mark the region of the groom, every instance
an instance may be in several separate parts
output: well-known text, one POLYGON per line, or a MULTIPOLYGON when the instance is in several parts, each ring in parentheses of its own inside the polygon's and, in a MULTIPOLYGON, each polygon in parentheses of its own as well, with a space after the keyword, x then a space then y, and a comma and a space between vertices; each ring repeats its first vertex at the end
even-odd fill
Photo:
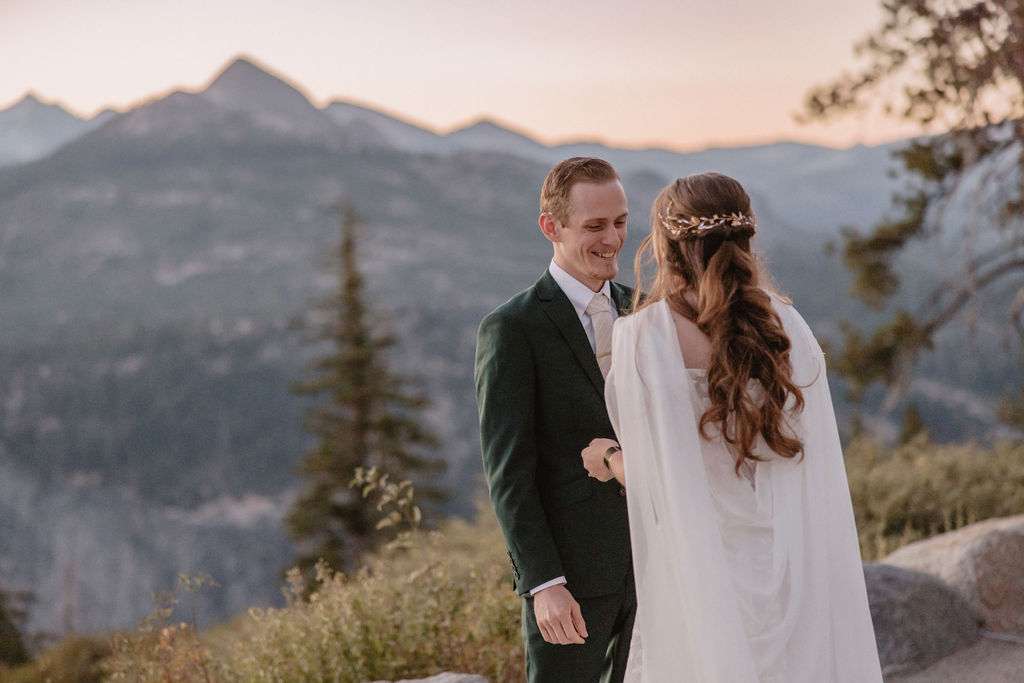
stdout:
POLYGON ((598 482, 583 469, 580 453, 594 437, 615 438, 604 403, 604 376, 609 362, 611 322, 628 306, 631 290, 610 280, 618 273, 617 258, 626 238, 627 199, 615 171, 606 161, 590 158, 572 158, 555 165, 542 184, 539 228, 553 246, 553 261, 537 282, 486 316, 479 327, 475 371, 484 468, 491 498, 506 541, 518 593, 523 596, 523 637, 525 642, 527 679, 533 683, 622 681, 636 607, 624 489, 616 481, 598 482))

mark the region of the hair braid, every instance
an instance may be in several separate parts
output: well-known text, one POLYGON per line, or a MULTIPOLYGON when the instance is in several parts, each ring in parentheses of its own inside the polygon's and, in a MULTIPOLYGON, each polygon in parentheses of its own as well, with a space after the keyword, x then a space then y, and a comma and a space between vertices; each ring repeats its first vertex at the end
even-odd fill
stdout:
POLYGON ((789 357, 790 343, 768 294, 759 283, 761 267, 749 244, 754 230, 749 198, 737 181, 719 174, 708 173, 679 179, 660 193, 651 212, 654 224, 637 257, 637 273, 641 272, 644 255, 653 250, 659 265, 658 276, 647 298, 637 308, 664 298, 674 310, 692 320, 709 339, 712 351, 708 380, 711 405, 699 420, 700 434, 708 439, 708 425, 718 425, 723 438, 735 451, 737 474, 746 459, 761 460, 752 450, 759 435, 774 453, 789 458, 799 455, 803 444, 785 429, 785 410, 803 408, 803 393, 793 381, 789 357), (711 219, 687 232, 665 230, 673 225, 698 223, 691 217, 721 214, 750 216, 746 222, 711 219))
POLYGON ((698 299, 695 323, 710 339, 712 354, 708 377, 711 406, 700 419, 700 432, 707 439, 707 425, 720 423, 723 439, 737 451, 736 471, 746 458, 761 459, 752 452, 755 440, 760 435, 771 450, 784 457, 794 457, 801 451, 802 443, 782 430, 782 416, 788 396, 793 394, 797 407, 802 407, 802 393, 792 381, 789 357, 790 343, 766 292, 756 285, 756 270, 753 256, 732 240, 725 239, 709 261, 698 285, 698 299), (754 386, 761 388, 758 396, 751 395, 754 386))

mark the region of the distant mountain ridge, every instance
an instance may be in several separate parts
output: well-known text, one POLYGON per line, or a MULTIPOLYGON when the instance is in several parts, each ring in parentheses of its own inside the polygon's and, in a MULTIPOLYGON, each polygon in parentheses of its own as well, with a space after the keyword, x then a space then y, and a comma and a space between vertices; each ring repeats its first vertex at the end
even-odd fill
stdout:
MULTIPOLYGON (((344 128, 356 122, 366 124, 380 136, 380 141, 404 150, 457 153, 469 150, 503 152, 547 162, 576 154, 589 154, 615 157, 617 164, 625 170, 635 170, 642 167, 679 173, 674 166, 666 166, 683 158, 718 161, 759 149, 774 150, 772 154, 788 161, 793 161, 792 155, 779 151, 799 149, 844 153, 849 150, 834 150, 795 143, 778 143, 759 147, 717 148, 686 154, 660 149, 633 150, 610 147, 601 143, 574 142, 548 147, 485 116, 445 135, 418 126, 370 107, 335 99, 322 109, 317 109, 299 87, 247 57, 238 57, 218 72, 205 87, 195 93, 214 104, 236 111, 245 111, 267 127, 307 135, 315 131, 330 134, 324 127, 325 118, 344 128)), ((22 102, 0 112, 0 134, 18 118, 24 126, 33 116, 13 116, 28 101, 39 102, 31 93, 22 102)), ((57 105, 43 105, 61 112, 69 120, 85 123, 57 105)), ((109 110, 91 120, 105 122, 115 113, 109 110)), ((89 128, 77 127, 77 134, 85 133, 89 128)), ((64 142, 72 139, 65 134, 64 142)))
POLYGON ((387 144, 412 152, 426 152, 443 153, 447 144, 443 136, 437 133, 367 107, 340 100, 334 100, 323 110, 337 125, 348 128, 363 126, 370 128, 387 144))
MULTIPOLYGON (((276 600, 275 572, 290 560, 282 532, 265 514, 249 525, 222 502, 256 500, 270 516, 297 487, 293 466, 309 443, 298 421, 304 403, 287 392, 314 353, 289 326, 332 282, 317 268, 339 236, 331 205, 346 199, 368 218, 360 233, 360 256, 375 312, 400 343, 390 358, 398 371, 420 378, 433 403, 427 415, 452 463, 446 483, 456 492, 449 511, 468 514, 482 489, 472 376, 476 325, 485 313, 539 277, 552 253, 536 228, 537 194, 551 163, 571 154, 599 154, 616 164, 630 199, 630 236, 622 254, 622 279, 629 281, 632 255, 649 227, 647 212, 655 193, 672 177, 699 170, 719 170, 738 177, 751 192, 759 219, 759 241, 781 283, 825 342, 845 317, 869 324, 873 314, 849 299, 839 257, 822 253, 842 225, 867 225, 882 216, 899 181, 885 176, 892 146, 835 150, 791 143, 683 154, 665 150, 620 150, 593 143, 549 147, 488 121, 443 136, 362 106, 338 101, 319 109, 296 87, 244 58, 228 65, 200 91, 170 93, 105 120, 32 159, 0 168, 0 487, 0 580, 5 588, 38 590, 31 627, 59 630, 63 604, 73 604, 82 628, 124 625, 150 610, 148 590, 165 590, 166 572, 216 570, 225 589, 205 605, 211 618, 227 616, 256 602, 276 600), (108 563, 91 561, 82 548, 115 548, 123 570, 112 583, 108 563)), ((956 368, 963 331, 950 330, 925 368, 928 389, 915 395, 943 439, 959 433, 987 435, 994 429, 993 404, 1018 371, 999 358, 998 341, 981 335, 982 349, 956 368)), ((909 260, 903 273, 934 277, 930 264, 909 260)))
MULTIPOLYGON (((392 148, 406 153, 457 154, 472 152, 503 153, 549 165, 569 156, 597 156, 608 159, 621 172, 654 172, 666 178, 711 169, 731 174, 745 182, 755 178, 764 197, 791 193, 794 187, 804 187, 807 199, 818 205, 807 211, 794 212, 787 220, 800 229, 818 232, 823 228, 807 218, 823 214, 827 208, 851 224, 869 224, 881 217, 878 205, 858 200, 864 193, 887 197, 892 183, 885 176, 895 144, 840 150, 796 143, 781 143, 747 148, 714 148, 687 154, 657 149, 619 149, 599 143, 569 143, 549 147, 486 118, 443 135, 364 106, 337 100, 318 110, 299 88, 243 56, 227 65, 203 89, 195 93, 178 92, 144 104, 123 115, 135 119, 131 126, 142 135, 159 126, 174 130, 190 118, 182 116, 179 108, 196 98, 215 106, 207 112, 210 118, 235 114, 245 117, 244 126, 254 125, 274 135, 335 148, 392 148), (828 183, 838 174, 846 174, 849 182, 857 185, 842 193, 834 193, 828 183), (776 172, 779 166, 789 167, 785 172, 776 172)), ((46 141, 28 146, 18 142, 21 129, 4 123, 14 108, 0 112, 0 161, 17 158, 19 164, 41 158, 113 117, 110 112, 87 123, 63 112, 71 121, 60 136, 49 132, 42 119, 20 116, 31 124, 25 139, 46 141)))
POLYGON ((105 122, 117 114, 113 110, 107 110, 89 119, 82 119, 70 113, 60 105, 45 103, 33 93, 28 93, 19 101, 5 110, 0 110, 0 167, 29 162, 44 157, 61 146, 105 122))

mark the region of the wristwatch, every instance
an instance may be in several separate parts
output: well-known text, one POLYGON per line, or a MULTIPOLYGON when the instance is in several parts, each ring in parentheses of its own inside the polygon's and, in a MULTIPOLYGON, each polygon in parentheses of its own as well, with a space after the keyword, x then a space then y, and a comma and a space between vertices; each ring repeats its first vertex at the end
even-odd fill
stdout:
POLYGON ((617 452, 619 452, 623 449, 619 446, 615 445, 607 449, 603 456, 603 461, 606 468, 611 471, 610 461, 609 460, 612 455, 617 452))

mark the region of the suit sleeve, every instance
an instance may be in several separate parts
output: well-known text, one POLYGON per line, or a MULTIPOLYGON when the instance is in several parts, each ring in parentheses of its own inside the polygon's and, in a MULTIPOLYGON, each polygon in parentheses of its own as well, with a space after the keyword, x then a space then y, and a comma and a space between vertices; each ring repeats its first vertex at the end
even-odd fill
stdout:
POLYGON ((480 425, 483 465, 491 500, 503 533, 516 576, 516 589, 521 594, 528 593, 530 589, 565 574, 541 502, 536 480, 537 460, 535 425, 536 397, 536 373, 532 349, 518 322, 494 312, 482 321, 478 334, 475 367, 475 379, 480 425))

